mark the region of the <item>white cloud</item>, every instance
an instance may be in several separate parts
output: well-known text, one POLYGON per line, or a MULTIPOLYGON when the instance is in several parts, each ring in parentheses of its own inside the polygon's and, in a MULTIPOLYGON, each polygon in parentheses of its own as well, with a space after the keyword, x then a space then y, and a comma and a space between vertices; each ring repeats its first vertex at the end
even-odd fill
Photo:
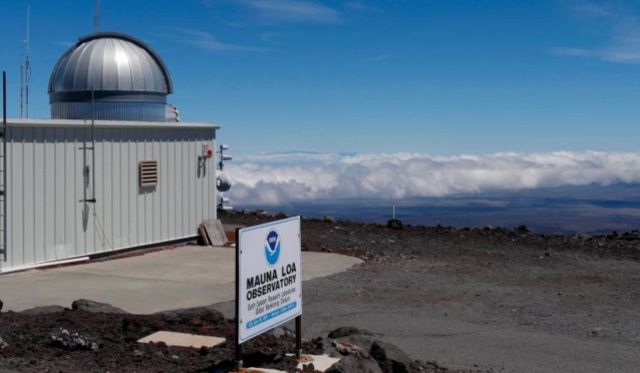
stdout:
POLYGON ((578 18, 585 19, 591 22, 603 22, 609 29, 608 41, 603 45, 597 47, 589 48, 572 47, 566 48, 555 48, 551 51, 557 54, 576 57, 592 57, 611 62, 626 63, 640 63, 640 17, 619 4, 605 3, 600 4, 591 2, 579 1, 571 7, 571 11, 574 16, 578 18))
POLYGON ((443 157, 435 157, 418 153, 362 154, 351 155, 298 153, 263 155, 237 158, 224 169, 235 184, 227 195, 238 205, 276 205, 289 202, 325 199, 360 198, 381 198, 398 199, 412 197, 434 197, 505 190, 517 190, 568 185, 631 183, 640 183, 640 153, 562 152, 546 153, 501 153, 486 155, 466 155, 443 157))
POLYGON ((185 36, 180 40, 183 42, 191 45, 203 50, 213 52, 255 52, 264 51, 264 49, 221 42, 216 36, 211 33, 203 31, 190 29, 180 29, 179 31, 185 36))
MULTIPOLYGON (((315 1, 307 0, 235 0, 230 3, 242 5, 254 11, 259 17, 268 21, 289 22, 335 23, 341 21, 341 13, 335 9, 315 1)), ((207 6, 218 6, 222 1, 205 0, 201 0, 201 3, 207 6)))

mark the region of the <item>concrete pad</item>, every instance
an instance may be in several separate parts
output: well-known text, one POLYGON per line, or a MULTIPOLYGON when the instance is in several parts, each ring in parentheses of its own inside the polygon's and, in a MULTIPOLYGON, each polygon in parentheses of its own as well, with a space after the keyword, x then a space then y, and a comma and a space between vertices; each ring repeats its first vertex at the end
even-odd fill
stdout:
POLYGON ((298 369, 302 370, 304 365, 307 365, 313 363, 314 365, 314 369, 321 372, 325 371, 334 364, 341 360, 338 358, 331 357, 325 354, 326 355, 302 355, 299 361, 297 368, 298 369))
MULTIPOLYGON (((0 275, 0 298, 4 303, 4 310, 19 311, 37 306, 52 305, 70 306, 73 300, 84 298, 111 304, 131 313, 145 314, 174 309, 196 307, 234 300, 235 264, 235 249, 226 247, 184 246, 137 256, 50 269, 41 269, 10 274, 0 275)), ((331 253, 302 252, 303 281, 344 271, 363 261, 357 258, 331 253)))
POLYGON ((210 347, 214 347, 225 342, 227 340, 221 337, 207 336, 165 331, 158 331, 137 341, 140 343, 156 343, 163 342, 168 346, 189 347, 193 348, 210 347))

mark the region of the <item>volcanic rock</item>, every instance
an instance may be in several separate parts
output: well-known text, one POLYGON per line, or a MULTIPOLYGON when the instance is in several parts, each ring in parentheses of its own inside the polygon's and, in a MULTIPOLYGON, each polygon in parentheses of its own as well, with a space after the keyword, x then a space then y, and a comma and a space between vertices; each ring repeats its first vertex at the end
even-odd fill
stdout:
POLYGON ((172 323, 185 323, 190 321, 203 320, 207 320, 211 322, 223 322, 225 319, 221 313, 211 306, 205 306, 199 307, 158 312, 155 314, 164 316, 166 321, 172 323))
POLYGON ((80 299, 72 302, 71 308, 75 311, 83 311, 95 313, 105 313, 124 314, 128 313, 123 310, 119 308, 106 303, 102 303, 86 299, 80 299))
POLYGON ((55 305, 51 305, 47 306, 43 306, 35 307, 21 311, 22 314, 29 315, 39 315, 55 313, 62 312, 68 308, 64 308, 66 307, 55 305))
POLYGON ((83 336, 78 333, 72 333, 67 330, 68 329, 60 328, 50 335, 52 345, 67 350, 75 351, 76 350, 98 350, 100 345, 96 342, 87 337, 83 336))
POLYGON ((384 373, 410 373, 412 361, 403 351, 391 344, 377 340, 372 343, 370 351, 371 356, 376 360, 384 373))
POLYGON ((356 372, 361 373, 383 373, 383 372, 376 362, 376 361, 370 358, 365 358, 353 355, 349 355, 341 359, 341 360, 330 367, 324 372, 329 373, 352 373, 356 372))
POLYGON ((352 335, 370 335, 371 333, 365 330, 362 330, 354 327, 348 326, 344 327, 340 327, 332 331, 328 334, 328 338, 335 339, 352 335))
POLYGON ((404 227, 402 222, 398 219, 390 219, 387 224, 387 227, 391 229, 402 230, 404 227))

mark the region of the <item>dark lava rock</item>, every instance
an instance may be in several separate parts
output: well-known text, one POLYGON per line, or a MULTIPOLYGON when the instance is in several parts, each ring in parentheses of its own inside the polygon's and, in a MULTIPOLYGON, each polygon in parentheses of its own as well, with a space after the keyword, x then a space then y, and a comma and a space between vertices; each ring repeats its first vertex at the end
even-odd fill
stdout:
POLYGON ((1 299, 0 301, 0 311, 1 311, 3 307, 3 303, 1 299))
POLYGON ((334 340, 332 343, 333 347, 335 347, 336 352, 340 354, 345 356, 350 355, 354 355, 362 357, 369 357, 369 353, 361 348, 361 347, 355 344, 346 341, 334 340))
POLYGON ((21 311, 20 313, 24 314, 25 315, 40 315, 56 313, 66 311, 64 310, 68 309, 62 306, 54 305, 50 305, 48 306, 44 306, 36 307, 21 311))
POLYGON ((390 219, 387 224, 387 227, 391 229, 402 230, 404 227, 402 222, 398 219, 390 219))
POLYGON ((83 311, 95 313, 121 314, 124 314, 128 313, 121 309, 106 303, 101 303, 86 299, 80 299, 72 302, 71 308, 75 311, 83 311))
POLYGON ((67 350, 75 351, 76 350, 98 350, 100 345, 96 342, 87 337, 81 335, 77 333, 72 333, 67 330, 68 329, 60 328, 50 335, 51 341, 51 345, 57 347, 67 350))
POLYGON ((330 367, 324 372, 329 373, 383 373, 383 372, 374 359, 359 357, 354 355, 350 355, 341 359, 341 360, 330 367))
POLYGON ((0 350, 4 349, 9 346, 8 345, 2 338, 1 336, 0 338, 0 350))
POLYGON ((363 330, 353 327, 348 326, 346 327, 340 327, 330 332, 328 335, 329 338, 334 339, 348 336, 353 335, 370 335, 371 333, 365 330, 363 330))
POLYGON ((394 345, 377 340, 372 343, 370 351, 371 356, 376 360, 384 373, 409 373, 411 369, 412 360, 402 351, 394 345))
POLYGON ((376 337, 368 335, 358 334, 348 335, 348 336, 337 339, 337 341, 346 342, 353 345, 358 346, 361 350, 367 354, 370 350, 373 343, 376 339, 376 337))
POLYGON ((211 306, 202 306, 204 307, 199 307, 166 311, 159 312, 154 315, 164 316, 166 321, 172 323, 182 323, 193 322, 198 320, 206 320, 210 322, 217 322, 222 323, 225 319, 222 313, 221 313, 211 306))

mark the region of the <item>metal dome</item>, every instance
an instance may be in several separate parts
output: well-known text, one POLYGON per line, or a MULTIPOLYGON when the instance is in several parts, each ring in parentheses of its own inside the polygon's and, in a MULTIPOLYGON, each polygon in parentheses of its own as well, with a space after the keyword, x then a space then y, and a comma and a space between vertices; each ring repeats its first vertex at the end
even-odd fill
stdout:
POLYGON ((166 96, 173 92, 171 77, 163 61, 155 51, 143 42, 131 36, 119 33, 103 33, 93 34, 80 38, 77 43, 65 52, 54 68, 49 81, 49 94, 52 107, 52 117, 58 119, 94 119, 164 121, 165 117, 166 96))

